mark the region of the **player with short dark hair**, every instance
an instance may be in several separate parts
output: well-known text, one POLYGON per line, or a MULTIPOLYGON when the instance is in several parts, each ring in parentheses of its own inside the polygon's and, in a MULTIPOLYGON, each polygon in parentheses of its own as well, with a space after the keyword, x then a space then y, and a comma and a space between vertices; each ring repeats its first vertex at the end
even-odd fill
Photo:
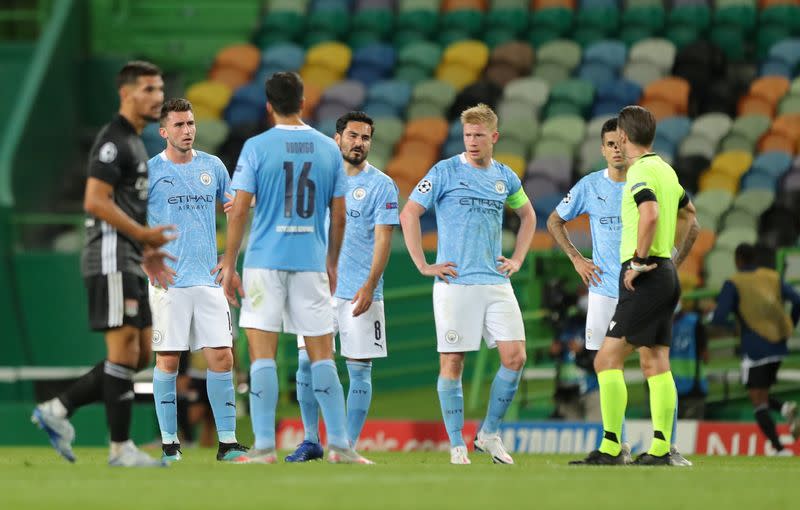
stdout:
POLYGON ((333 359, 334 314, 330 296, 337 288, 337 267, 345 225, 345 177, 341 153, 333 140, 302 122, 300 115, 303 104, 303 82, 296 73, 278 72, 266 81, 267 113, 273 115, 276 125, 271 129, 246 141, 239 158, 232 184, 237 196, 229 216, 227 246, 222 265, 223 288, 231 304, 237 305, 236 292, 243 298, 240 324, 246 331, 251 355, 250 386, 250 409, 256 443, 247 455, 251 462, 276 463, 275 416, 278 394, 278 384, 275 360, 279 331, 304 335, 311 364, 312 387, 327 426, 329 454, 328 461, 335 463, 372 463, 351 449, 347 438, 344 394, 333 359), (253 197, 257 197, 249 243, 244 262, 244 286, 234 270, 253 197), (325 234, 328 209, 330 213, 330 233, 325 234))
MULTIPOLYGON (((373 134, 373 121, 366 113, 353 111, 338 118, 335 140, 340 149, 345 169, 347 217, 344 240, 338 264, 336 289, 334 296, 335 320, 339 335, 341 354, 346 358, 350 384, 347 399, 347 433, 350 444, 355 447, 368 413, 372 396, 372 359, 387 357, 387 345, 383 296, 383 275, 390 253, 393 227, 398 224, 398 190, 392 179, 367 162, 373 134)), ((306 437, 294 453, 286 457, 287 462, 303 462, 323 457, 323 450, 319 444, 318 425, 318 408, 311 386, 310 362, 302 336, 298 337, 299 357, 296 378, 298 399, 306 437)))
POLYGON ((669 465, 672 429, 676 400, 676 390, 669 363, 669 347, 672 336, 672 317, 680 296, 680 287, 672 257, 673 246, 678 246, 677 261, 683 260, 693 244, 696 230, 695 210, 672 168, 651 150, 656 128, 655 119, 649 111, 639 106, 628 106, 621 110, 617 120, 620 151, 628 166, 621 207, 622 231, 619 257, 622 264, 619 283, 619 299, 607 332, 594 362, 599 382, 604 431, 604 437, 598 450, 591 452, 580 464, 622 464, 624 460, 621 451, 621 432, 627 401, 627 390, 622 371, 625 358, 635 350, 639 351, 642 370, 648 381, 654 436, 650 449, 637 457, 633 463, 639 465, 669 465))
POLYGON ((133 375, 149 364, 151 357, 151 315, 148 301, 146 272, 164 285, 171 283, 173 271, 163 262, 166 254, 158 249, 175 237, 167 233, 174 228, 170 225, 146 227, 148 183, 147 154, 140 135, 146 124, 158 120, 163 100, 163 82, 160 69, 149 62, 134 61, 126 64, 120 71, 117 78, 120 100, 119 114, 100 131, 91 150, 84 203, 86 213, 86 243, 82 254, 81 269, 88 292, 90 325, 93 330, 104 332, 108 356, 58 397, 37 406, 31 419, 47 432, 54 447, 66 459, 74 461, 71 445, 75 432, 67 418, 78 408, 98 400, 104 400, 111 442, 109 464, 113 466, 151 466, 160 464, 136 448, 129 436, 134 395, 133 375))
POLYGON ((177 379, 181 353, 187 351, 202 351, 208 366, 205 376, 208 398, 215 420, 219 441, 217 460, 238 462, 248 450, 236 441, 236 406, 232 372, 233 363, 231 314, 224 293, 212 274, 217 264, 216 237, 216 207, 230 200, 230 179, 226 168, 219 158, 193 148, 196 132, 196 127, 191 103, 184 98, 169 99, 162 107, 159 132, 166 142, 166 149, 148 161, 150 180, 148 219, 149 224, 176 224, 179 236, 165 247, 178 259, 173 265, 176 272, 175 281, 169 288, 151 284, 149 290, 153 319, 152 346, 157 355, 153 376, 153 392, 162 441, 162 459, 175 462, 182 457, 177 432, 177 379))

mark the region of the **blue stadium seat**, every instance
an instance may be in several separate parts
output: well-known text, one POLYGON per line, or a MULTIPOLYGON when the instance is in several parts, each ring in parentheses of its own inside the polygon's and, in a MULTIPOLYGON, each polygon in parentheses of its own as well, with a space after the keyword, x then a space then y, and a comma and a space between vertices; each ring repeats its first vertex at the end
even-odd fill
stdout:
POLYGON ((253 82, 240 88, 235 91, 222 116, 230 126, 235 126, 247 124, 257 124, 263 121, 266 115, 264 108, 267 98, 262 82, 253 82))
POLYGON ((673 116, 661 120, 657 125, 657 136, 659 135, 664 137, 671 142, 673 146, 677 147, 684 138, 689 134, 691 127, 691 120, 686 117, 680 116, 673 116))
POLYGON ((288 43, 273 45, 262 53, 261 66, 273 68, 285 71, 297 71, 303 66, 305 59, 305 50, 299 45, 288 43))
POLYGON ((759 74, 761 76, 782 76, 791 80, 792 76, 793 78, 792 67, 782 59, 770 57, 761 64, 759 74))
POLYGON ((780 178, 791 168, 792 162, 792 157, 784 152, 778 151, 771 151, 762 153, 756 157, 752 164, 750 172, 761 172, 776 178, 780 178))
POLYGON ((600 87, 597 91, 597 99, 604 101, 613 101, 626 104, 637 104, 642 93, 642 87, 636 83, 629 80, 620 79, 613 82, 607 83, 600 87))
POLYGON ((627 49, 624 43, 614 40, 603 40, 593 43, 587 47, 583 55, 583 62, 599 63, 612 68, 617 71, 623 67, 626 61, 627 55, 627 49))
POLYGON ((777 180, 774 176, 758 171, 751 171, 743 176, 740 189, 742 190, 761 189, 769 190, 774 192, 776 190, 777 180))
POLYGON ((578 78, 585 80, 593 84, 596 89, 609 82, 615 81, 617 77, 617 74, 614 69, 599 62, 585 62, 580 67, 577 74, 578 78))
POLYGON ((411 97, 412 88, 408 82, 400 80, 386 80, 374 84, 368 89, 367 98, 368 103, 379 102, 394 106, 398 113, 403 113, 411 97))

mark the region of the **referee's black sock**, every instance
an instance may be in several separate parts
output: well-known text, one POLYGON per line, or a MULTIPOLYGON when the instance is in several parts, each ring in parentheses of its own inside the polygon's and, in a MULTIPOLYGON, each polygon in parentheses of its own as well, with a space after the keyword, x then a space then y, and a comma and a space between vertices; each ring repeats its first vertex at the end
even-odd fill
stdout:
POLYGON ((755 417, 760 429, 769 440, 776 451, 781 451, 783 447, 780 442, 779 437, 777 433, 775 424, 769 413, 769 406, 765 404, 755 409, 755 417))
POLYGON ((79 408, 92 403, 101 401, 103 398, 103 376, 105 361, 101 361, 77 380, 58 397, 67 410, 67 417, 71 416, 79 408))
POLYGON ((773 397, 769 397, 769 402, 768 400, 770 410, 780 413, 781 413, 784 402, 781 401, 773 397))
POLYGON ((132 415, 132 405, 134 400, 133 379, 135 372, 134 368, 106 361, 104 365, 103 382, 103 394, 111 442, 126 442, 129 438, 132 415))

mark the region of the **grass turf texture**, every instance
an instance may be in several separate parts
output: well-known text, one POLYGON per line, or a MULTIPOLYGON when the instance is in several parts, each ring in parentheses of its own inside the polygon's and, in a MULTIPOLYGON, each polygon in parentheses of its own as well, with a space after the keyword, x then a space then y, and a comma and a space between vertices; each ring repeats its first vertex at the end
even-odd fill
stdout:
POLYGON ((792 508, 800 495, 797 479, 798 460, 793 458, 733 457, 692 457, 694 468, 585 467, 567 466, 570 455, 516 455, 516 466, 493 465, 486 455, 472 453, 472 466, 450 466, 447 452, 367 454, 379 464, 374 466, 331 465, 321 462, 298 465, 225 465, 214 460, 214 449, 186 449, 183 460, 169 468, 153 469, 110 468, 106 464, 106 448, 78 448, 78 463, 71 465, 56 456, 50 448, 0 448, 0 508, 82 509, 201 508, 339 509, 372 508, 391 509, 428 508, 502 508, 513 503, 523 508, 634 508, 659 509, 692 508, 792 508))

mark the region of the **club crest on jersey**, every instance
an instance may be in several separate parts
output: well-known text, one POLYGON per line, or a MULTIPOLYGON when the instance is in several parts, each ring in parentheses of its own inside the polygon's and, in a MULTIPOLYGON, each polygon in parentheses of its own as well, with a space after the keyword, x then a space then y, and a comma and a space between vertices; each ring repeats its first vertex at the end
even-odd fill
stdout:
POLYGON ((98 157, 101 162, 105 163, 109 163, 113 162, 116 158, 118 151, 116 146, 113 142, 109 141, 102 145, 99 151, 98 157))
POLYGON ((496 181, 495 185, 495 189, 497 193, 505 193, 507 188, 506 189, 506 184, 502 181, 496 181))
POLYGON ((135 317, 138 315, 139 307, 138 301, 135 299, 124 299, 124 312, 125 316, 131 317, 135 317))
POLYGON ((162 343, 163 339, 163 334, 158 330, 153 329, 152 332, 152 344, 154 345, 158 345, 162 343))
POLYGON ((211 175, 207 172, 203 171, 200 175, 200 180, 203 185, 208 186, 212 183, 212 179, 211 175))
POLYGON ((453 330, 449 330, 445 335, 445 341, 449 344, 455 344, 460 340, 460 336, 457 331, 453 330))
POLYGON ((416 188, 419 193, 425 194, 429 193, 432 189, 432 184, 429 180, 425 179, 422 179, 424 180, 420 181, 416 188))
POLYGON ((357 187, 359 188, 354 189, 352 193, 352 195, 354 199, 359 201, 364 199, 367 193, 365 189, 361 187, 357 187))
POLYGON ((564 198, 563 201, 564 204, 568 204, 570 203, 572 199, 571 192, 568 192, 564 198))

